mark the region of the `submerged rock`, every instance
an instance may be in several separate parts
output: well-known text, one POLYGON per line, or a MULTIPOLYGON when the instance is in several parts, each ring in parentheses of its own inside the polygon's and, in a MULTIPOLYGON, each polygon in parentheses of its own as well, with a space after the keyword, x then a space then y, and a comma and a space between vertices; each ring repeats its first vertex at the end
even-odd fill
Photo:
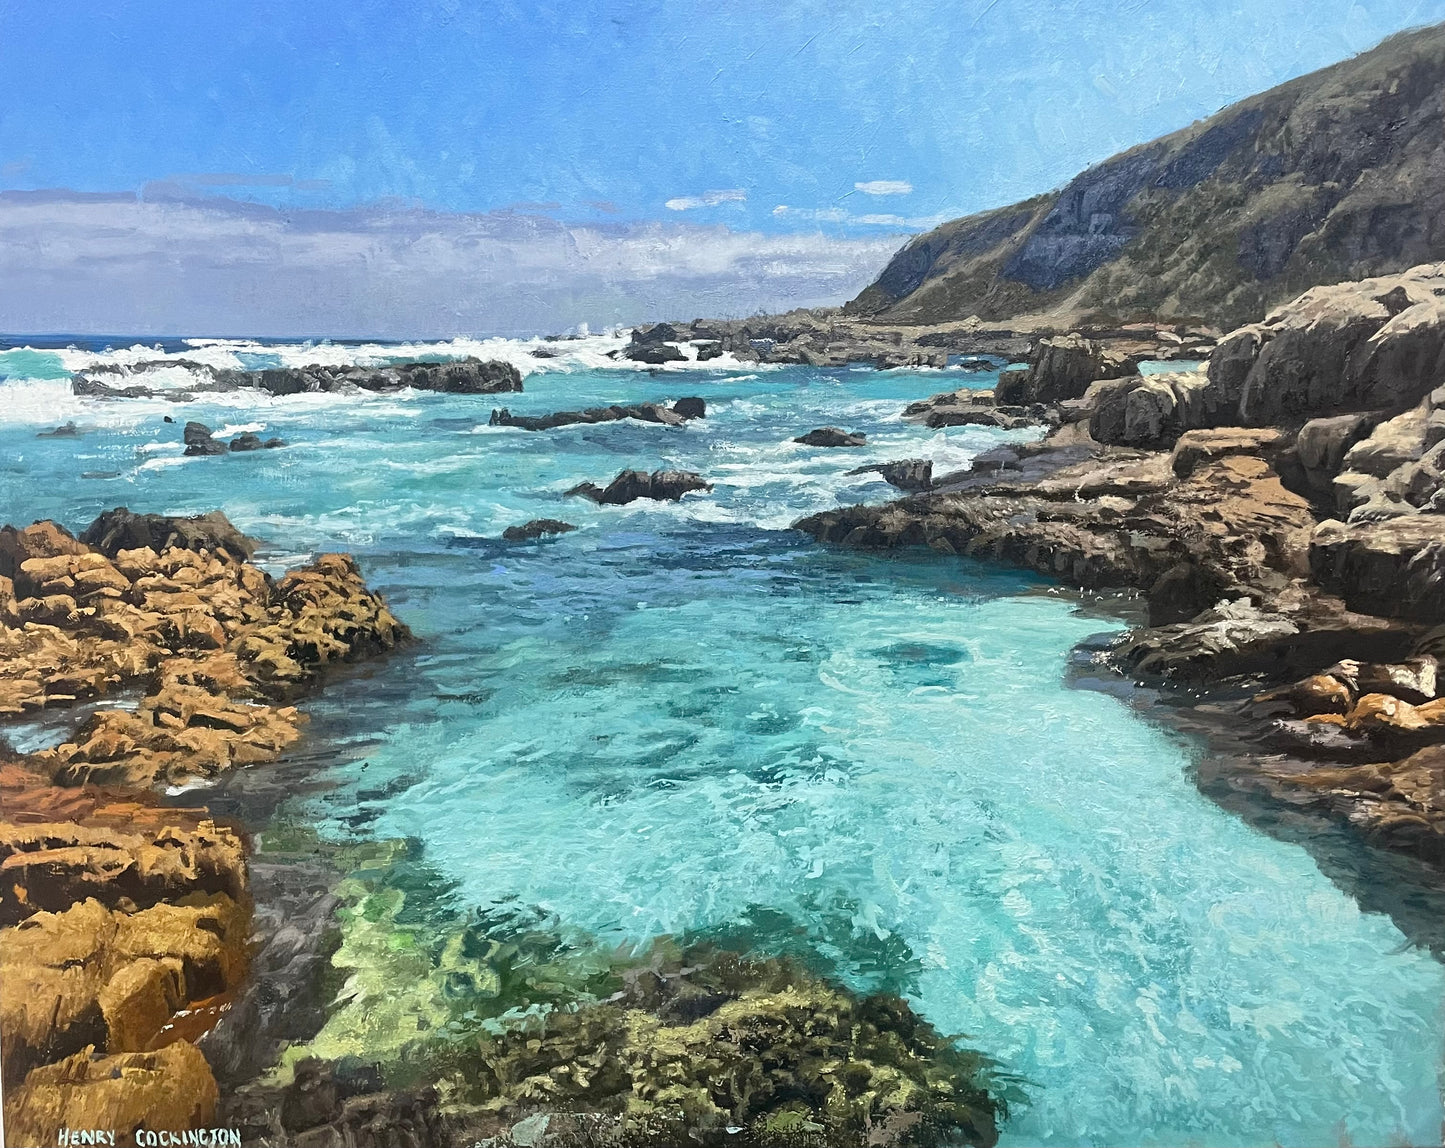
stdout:
POLYGON ((531 541, 547 535, 569 532, 577 529, 575 525, 560 520, 543 518, 532 520, 522 525, 507 527, 503 532, 503 539, 510 542, 531 541))
POLYGON ((824 427, 815 429, 792 440, 803 445, 822 447, 860 447, 866 445, 866 435, 848 432, 835 427, 824 427))
POLYGON ((623 505, 642 498, 677 501, 686 493, 697 490, 712 491, 712 485, 693 472, 662 470, 649 473, 633 470, 624 470, 604 489, 588 481, 566 491, 566 496, 579 495, 603 505, 623 505))
POLYGON ((36 437, 40 439, 77 438, 82 433, 74 422, 70 421, 63 425, 47 431, 38 432, 36 437))
POLYGON ((564 930, 528 914, 456 919, 454 925, 423 925, 427 891, 412 880, 404 891, 380 869, 371 868, 350 884, 350 899, 340 912, 344 941, 335 961, 355 990, 300 1055, 331 1061, 333 1069, 304 1059, 293 1110, 305 1109, 305 1122, 332 1121, 347 1090, 340 1069, 362 1058, 378 1066, 380 1078, 364 1085, 402 1092, 433 1084, 453 1099, 453 1142, 491 1137, 516 1144, 518 1127, 533 1143, 584 1144, 601 1147, 802 1143, 820 1148, 894 1148, 922 1144, 992 1145, 1012 1094, 987 1058, 938 1033, 897 995, 856 993, 794 961, 750 956, 723 945, 662 939, 640 953, 621 953, 578 930, 564 930), (388 995, 385 1014, 374 1013, 365 994, 374 987, 388 995))

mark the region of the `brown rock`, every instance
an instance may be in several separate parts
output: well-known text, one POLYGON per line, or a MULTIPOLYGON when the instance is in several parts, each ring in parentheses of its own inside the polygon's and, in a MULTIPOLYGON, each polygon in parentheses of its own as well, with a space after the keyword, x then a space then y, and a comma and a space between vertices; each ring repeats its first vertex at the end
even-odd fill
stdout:
POLYGON ((205 1057, 193 1046, 181 1041, 152 1052, 130 1052, 102 1057, 87 1046, 61 1062, 37 1068, 26 1077, 22 1085, 6 1092, 5 1125, 8 1142, 17 1145, 54 1144, 60 1128, 93 1128, 115 1130, 118 1143, 133 1143, 136 1131, 142 1128, 183 1131, 210 1125, 220 1096, 205 1057))

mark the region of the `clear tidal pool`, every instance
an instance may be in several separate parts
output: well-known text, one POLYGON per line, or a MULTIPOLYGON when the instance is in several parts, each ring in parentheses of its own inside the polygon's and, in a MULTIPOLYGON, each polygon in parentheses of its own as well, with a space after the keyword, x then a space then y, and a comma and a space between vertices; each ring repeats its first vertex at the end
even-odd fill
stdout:
POLYGON ((1362 912, 1298 846, 1264 835, 1201 795, 1191 776, 1194 747, 1107 694, 1069 688, 1065 667, 1075 642, 1124 623, 1102 619, 1034 577, 928 554, 900 559, 825 550, 786 529, 802 513, 896 494, 874 477, 843 473, 864 463, 915 455, 946 471, 1004 436, 978 427, 931 431, 900 421, 902 403, 954 385, 988 385, 989 374, 725 369, 659 373, 577 367, 528 376, 524 395, 81 402, 64 394, 64 382, 0 381, 0 507, 12 523, 52 516, 78 530, 104 507, 187 513, 221 508, 281 565, 331 548, 352 551, 422 644, 307 703, 320 727, 356 738, 330 793, 295 800, 326 837, 411 838, 464 904, 522 903, 619 945, 692 930, 741 928, 763 947, 779 929, 815 948, 852 988, 900 991, 941 1031, 959 1034, 1027 1083, 1004 1143, 1288 1145, 1438 1143, 1445 971, 1382 915, 1362 912), (618 422, 535 433, 485 426, 492 405, 523 413, 695 394, 708 400, 708 417, 683 429, 618 422), (578 482, 665 466, 699 471, 717 487, 674 504, 600 508, 560 493, 578 482), (178 431, 186 418, 286 438, 286 450, 183 460, 178 431), (566 518, 580 529, 540 544, 501 545, 501 529, 536 517, 566 518), (814 450, 787 440, 821 424, 867 432, 864 450, 814 450), (73 418, 80 437, 37 440, 36 431, 73 418))

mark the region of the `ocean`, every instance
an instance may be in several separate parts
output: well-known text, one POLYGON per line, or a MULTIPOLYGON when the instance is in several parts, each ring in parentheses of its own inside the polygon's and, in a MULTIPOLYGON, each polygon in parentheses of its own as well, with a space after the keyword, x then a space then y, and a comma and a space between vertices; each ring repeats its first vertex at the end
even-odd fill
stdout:
POLYGON ((758 948, 800 950, 855 989, 899 991, 935 1026, 995 1058, 1026 1094, 1003 1132, 1011 1144, 1394 1144, 1439 1142, 1444 970, 1382 914, 1363 911, 1300 846, 1262 832, 1201 794, 1193 772, 1203 748, 1110 692, 1076 687, 1068 669, 1077 643, 1125 628, 1127 607, 1109 611, 1032 575, 930 553, 886 556, 821 548, 788 528, 802 514, 898 494, 876 477, 846 471, 892 458, 929 457, 940 474, 1019 434, 969 426, 935 431, 901 421, 905 403, 948 388, 992 385, 996 371, 765 368, 726 360, 645 370, 608 359, 622 338, 598 334, 580 340, 308 345, 217 340, 0 351, 0 509, 13 524, 52 517, 77 531, 110 506, 176 514, 220 510, 265 545, 258 559, 275 572, 329 550, 348 550, 420 639, 413 651, 350 676, 308 703, 314 737, 334 738, 325 784, 291 796, 274 815, 337 842, 405 841, 444 880, 455 911, 523 906, 614 946, 642 947, 655 937, 729 931, 758 948), (242 368, 462 355, 508 358, 526 373, 523 394, 199 395, 193 401, 77 399, 70 372, 99 363, 165 362, 145 381, 185 391, 190 361, 242 368), (486 425, 493 406, 521 414, 698 395, 707 417, 676 428, 627 421, 535 432, 486 425), (578 483, 663 467, 697 471, 715 486, 674 502, 602 507, 563 493, 578 483), (284 449, 190 459, 181 452, 186 420, 287 441, 284 449), (504 544, 501 530, 543 516, 578 528, 538 543, 504 544), (868 435, 865 448, 810 448, 790 439, 829 424, 868 435), (72 421, 75 437, 36 437, 72 421))

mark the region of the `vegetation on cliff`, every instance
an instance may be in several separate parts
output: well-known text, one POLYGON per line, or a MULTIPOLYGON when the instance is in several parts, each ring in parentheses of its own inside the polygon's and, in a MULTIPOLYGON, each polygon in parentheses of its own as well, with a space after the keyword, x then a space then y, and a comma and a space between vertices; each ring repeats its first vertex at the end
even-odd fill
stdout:
POLYGON ((1270 306, 1317 284, 1386 273, 1445 257, 1445 187, 1437 176, 1445 166, 1445 25, 1393 36, 1371 51, 1234 104, 1208 119, 1090 167, 1060 190, 1014 205, 949 222, 909 242, 846 311, 890 323, 944 323, 976 315, 989 323, 1047 312, 1060 328, 1142 319, 1197 321, 1234 325, 1259 319, 1270 306))

